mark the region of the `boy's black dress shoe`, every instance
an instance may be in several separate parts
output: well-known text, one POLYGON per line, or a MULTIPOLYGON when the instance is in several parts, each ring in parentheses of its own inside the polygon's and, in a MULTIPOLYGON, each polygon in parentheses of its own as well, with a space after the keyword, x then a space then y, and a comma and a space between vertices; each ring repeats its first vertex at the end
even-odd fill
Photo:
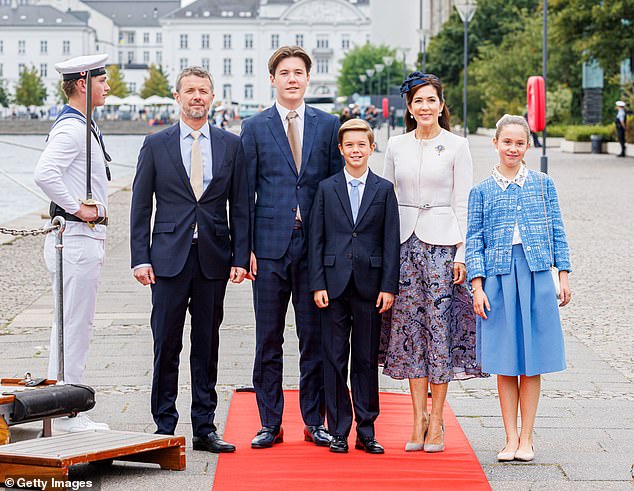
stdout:
POLYGON ((207 435, 202 437, 194 436, 193 439, 193 449, 206 451, 214 453, 228 453, 233 452, 237 449, 233 444, 227 443, 220 438, 214 430, 207 435))
POLYGON ((340 453, 348 453, 348 445, 347 440, 345 436, 332 436, 332 439, 329 445, 331 452, 340 453))
POLYGON ((305 426, 304 431, 304 440, 306 441, 315 443, 315 445, 320 446, 329 446, 331 442, 332 437, 323 425, 317 426, 305 426))
POLYGON ((254 438, 251 443, 252 448, 269 448, 273 446, 273 444, 283 442, 283 427, 268 427, 264 426, 261 430, 259 430, 254 438))
POLYGON ((384 454, 384 448, 372 437, 360 438, 362 437, 357 437, 355 445, 355 448, 359 450, 363 450, 368 453, 375 454, 384 454))

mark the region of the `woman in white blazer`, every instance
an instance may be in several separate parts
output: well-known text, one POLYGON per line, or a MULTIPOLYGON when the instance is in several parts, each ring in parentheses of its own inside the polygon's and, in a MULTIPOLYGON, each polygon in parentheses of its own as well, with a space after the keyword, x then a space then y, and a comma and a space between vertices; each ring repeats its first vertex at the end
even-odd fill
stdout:
POLYGON ((465 241, 468 197, 472 184, 472 161, 467 140, 450 132, 449 113, 444 101, 441 81, 435 75, 413 72, 403 83, 400 94, 406 96, 407 108, 405 115, 406 133, 389 139, 384 165, 384 177, 394 184, 399 204, 400 221, 401 261, 399 292, 390 315, 385 320, 382 335, 382 358, 385 374, 397 379, 408 379, 414 411, 412 437, 405 447, 406 451, 424 450, 428 452, 444 451, 444 427, 442 413, 449 381, 455 378, 466 378, 481 375, 475 356, 475 321, 471 296, 464 284, 466 278, 465 257, 465 241), (431 388, 432 400, 431 413, 427 411, 428 383, 431 388))

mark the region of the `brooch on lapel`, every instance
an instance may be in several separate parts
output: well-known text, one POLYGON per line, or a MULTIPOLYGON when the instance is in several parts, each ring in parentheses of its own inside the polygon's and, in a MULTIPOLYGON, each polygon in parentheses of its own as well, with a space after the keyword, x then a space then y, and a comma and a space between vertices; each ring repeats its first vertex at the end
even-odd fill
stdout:
POLYGON ((441 152, 443 152, 445 149, 446 148, 442 145, 437 145, 435 148, 435 149, 438 153, 438 156, 440 156, 441 152))

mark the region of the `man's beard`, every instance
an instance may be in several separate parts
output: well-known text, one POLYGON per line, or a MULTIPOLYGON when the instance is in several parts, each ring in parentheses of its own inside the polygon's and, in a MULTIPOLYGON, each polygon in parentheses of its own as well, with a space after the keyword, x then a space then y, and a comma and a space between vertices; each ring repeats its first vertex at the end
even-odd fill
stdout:
POLYGON ((186 112, 187 116, 191 119, 205 119, 207 116, 208 111, 200 109, 187 108, 189 109, 186 112))

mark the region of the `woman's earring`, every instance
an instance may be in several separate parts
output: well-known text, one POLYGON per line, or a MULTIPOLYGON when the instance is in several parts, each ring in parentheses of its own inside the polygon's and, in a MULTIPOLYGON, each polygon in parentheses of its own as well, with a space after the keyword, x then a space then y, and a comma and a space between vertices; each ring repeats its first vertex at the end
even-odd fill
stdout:
POLYGON ((413 119, 414 119, 414 117, 411 113, 410 115, 410 118, 413 119))

